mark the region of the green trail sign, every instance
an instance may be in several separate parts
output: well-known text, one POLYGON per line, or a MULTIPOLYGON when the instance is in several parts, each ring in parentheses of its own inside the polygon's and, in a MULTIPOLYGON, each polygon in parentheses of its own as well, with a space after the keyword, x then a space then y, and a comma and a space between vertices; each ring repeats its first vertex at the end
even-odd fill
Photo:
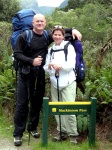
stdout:
POLYGON ((45 146, 48 144, 48 116, 51 115, 69 115, 73 114, 78 115, 89 115, 89 136, 88 134, 89 145, 91 146, 95 145, 95 135, 96 119, 96 107, 97 99, 95 97, 91 97, 90 101, 84 102, 49 102, 49 99, 46 97, 44 97, 43 100, 43 109, 42 126, 42 145, 45 146))

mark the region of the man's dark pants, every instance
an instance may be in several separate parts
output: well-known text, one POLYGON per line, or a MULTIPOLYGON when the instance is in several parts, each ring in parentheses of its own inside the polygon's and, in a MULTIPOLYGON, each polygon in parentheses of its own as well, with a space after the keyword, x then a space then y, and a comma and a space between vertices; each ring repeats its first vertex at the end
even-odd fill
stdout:
POLYGON ((14 137, 17 136, 22 137, 26 127, 27 119, 27 118, 29 119, 28 123, 28 127, 27 130, 30 131, 36 130, 39 122, 40 113, 42 106, 44 93, 45 91, 45 73, 43 69, 39 70, 34 70, 32 69, 29 74, 25 75, 26 74, 19 73, 18 78, 18 82, 17 99, 15 112, 14 119, 14 123, 15 127, 13 135, 14 137))

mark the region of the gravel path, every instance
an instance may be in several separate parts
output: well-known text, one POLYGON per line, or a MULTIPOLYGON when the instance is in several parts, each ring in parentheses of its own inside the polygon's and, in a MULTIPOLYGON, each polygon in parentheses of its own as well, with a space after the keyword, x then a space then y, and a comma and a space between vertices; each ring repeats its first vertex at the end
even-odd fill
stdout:
POLYGON ((23 139, 23 142, 21 146, 19 147, 14 146, 13 141, 11 141, 7 139, 0 139, 0 150, 33 150, 30 146, 29 144, 28 146, 28 142, 27 139, 23 139))

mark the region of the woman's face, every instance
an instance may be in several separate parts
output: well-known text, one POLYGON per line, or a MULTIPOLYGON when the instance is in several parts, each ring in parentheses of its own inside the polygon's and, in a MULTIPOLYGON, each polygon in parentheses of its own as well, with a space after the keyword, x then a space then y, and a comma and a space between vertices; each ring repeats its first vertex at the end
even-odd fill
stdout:
POLYGON ((55 30, 52 36, 53 39, 56 45, 60 45, 63 40, 64 40, 64 36, 60 30, 56 30, 56 32, 55 30))

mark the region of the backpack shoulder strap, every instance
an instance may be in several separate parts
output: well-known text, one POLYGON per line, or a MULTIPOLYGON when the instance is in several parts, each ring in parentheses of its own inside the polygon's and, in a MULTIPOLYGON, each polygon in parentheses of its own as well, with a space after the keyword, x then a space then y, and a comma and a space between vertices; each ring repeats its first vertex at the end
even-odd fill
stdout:
POLYGON ((70 41, 66 43, 64 47, 64 49, 54 50, 52 49, 54 48, 51 48, 50 53, 51 56, 53 52, 55 52, 64 51, 65 55, 65 61, 67 61, 68 48, 68 46, 71 42, 70 41))
POLYGON ((66 62, 67 60, 68 48, 68 46, 71 42, 70 41, 66 43, 64 47, 65 59, 66 62))
POLYGON ((54 50, 51 48, 50 54, 51 56, 53 52, 65 51, 63 50, 65 49, 54 50))
MULTIPOLYGON (((51 60, 52 53, 55 52, 64 51, 64 49, 53 50, 53 48, 51 48, 50 53, 50 58, 51 60)), ((53 56, 54 58, 54 55, 53 56)))
POLYGON ((49 45, 49 36, 47 30, 44 30, 43 35, 44 33, 44 37, 48 45, 49 45))
POLYGON ((26 43, 26 45, 24 49, 26 49, 28 45, 30 48, 30 42, 33 36, 33 31, 31 30, 25 30, 25 36, 23 36, 24 39, 26 43))
POLYGON ((51 56, 54 50, 53 49, 52 47, 50 51, 50 56, 51 56))
POLYGON ((33 31, 31 30, 27 30, 25 31, 26 33, 26 40, 29 46, 31 40, 33 36, 33 31))

